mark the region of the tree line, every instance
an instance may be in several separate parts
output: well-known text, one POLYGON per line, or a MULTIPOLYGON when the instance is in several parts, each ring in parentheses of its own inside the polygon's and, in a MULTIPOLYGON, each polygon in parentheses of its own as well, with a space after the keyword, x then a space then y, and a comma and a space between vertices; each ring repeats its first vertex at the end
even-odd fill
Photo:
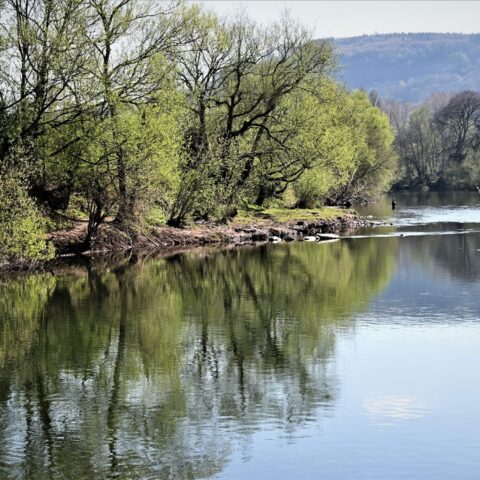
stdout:
POLYGON ((83 218, 87 224, 86 234, 79 251, 89 249, 101 223, 108 222, 127 233, 163 223, 179 228, 192 219, 207 218, 226 222, 241 209, 277 202, 285 206, 307 207, 331 203, 340 204, 373 195, 388 186, 394 166, 393 136, 387 117, 361 92, 349 92, 331 76, 339 62, 329 41, 315 41, 307 29, 286 17, 268 27, 260 26, 244 15, 234 20, 219 17, 195 4, 142 0, 6 0, 0 3, 0 238, 0 256, 38 260, 54 254, 44 234, 58 227, 59 211, 66 217, 83 218))
POLYGON ((396 186, 402 188, 420 187, 438 189, 473 189, 479 184, 480 176, 480 93, 468 90, 456 93, 441 93, 431 96, 421 104, 413 108, 407 104, 400 104, 393 102, 379 102, 388 114, 395 132, 395 148, 399 158, 396 186))

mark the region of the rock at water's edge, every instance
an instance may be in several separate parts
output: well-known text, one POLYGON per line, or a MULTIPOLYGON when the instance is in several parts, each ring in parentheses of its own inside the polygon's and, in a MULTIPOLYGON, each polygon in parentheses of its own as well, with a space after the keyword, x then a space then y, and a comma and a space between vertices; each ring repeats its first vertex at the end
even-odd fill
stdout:
POLYGON ((341 237, 340 236, 336 234, 332 234, 322 233, 321 234, 317 234, 316 237, 315 237, 317 241, 332 240, 337 240, 341 237))

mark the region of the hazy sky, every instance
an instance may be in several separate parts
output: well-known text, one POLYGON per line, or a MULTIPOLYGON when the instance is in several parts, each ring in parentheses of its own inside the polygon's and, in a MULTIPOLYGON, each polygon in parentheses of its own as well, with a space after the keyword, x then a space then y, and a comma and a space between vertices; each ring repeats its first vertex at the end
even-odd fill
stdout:
POLYGON ((199 2, 221 14, 233 14, 243 8, 253 18, 262 23, 269 23, 280 15, 283 10, 288 9, 292 17, 313 28, 317 37, 341 37, 365 34, 397 32, 447 32, 480 33, 480 1, 360 1, 267 1, 261 0, 240 1, 210 0, 199 2))

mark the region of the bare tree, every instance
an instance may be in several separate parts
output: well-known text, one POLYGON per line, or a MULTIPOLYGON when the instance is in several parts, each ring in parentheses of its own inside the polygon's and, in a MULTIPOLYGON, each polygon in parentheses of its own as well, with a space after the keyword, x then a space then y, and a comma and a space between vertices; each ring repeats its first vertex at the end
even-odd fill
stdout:
POLYGON ((478 147, 479 142, 480 120, 480 94, 473 91, 464 91, 454 96, 436 115, 435 120, 441 132, 445 142, 444 146, 447 154, 450 159, 457 164, 462 164, 466 158, 470 149, 478 147))
POLYGON ((85 15, 85 5, 76 0, 7 0, 6 5, 1 12, 2 18, 1 25, 4 41, 4 47, 1 53, 0 83, 1 99, 0 108, 11 116, 15 129, 9 132, 9 147, 19 142, 30 151, 32 159, 36 162, 36 166, 30 166, 32 181, 38 183, 42 176, 42 160, 36 147, 41 136, 49 130, 75 121, 79 114, 78 107, 74 101, 73 83, 82 73, 85 60, 83 53, 82 34, 85 15))

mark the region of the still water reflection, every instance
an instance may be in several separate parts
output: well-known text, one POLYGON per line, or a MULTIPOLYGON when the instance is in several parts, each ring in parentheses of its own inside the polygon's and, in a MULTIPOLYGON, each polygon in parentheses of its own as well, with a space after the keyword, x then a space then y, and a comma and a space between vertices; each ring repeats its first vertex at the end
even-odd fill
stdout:
POLYGON ((480 364, 480 270, 479 195, 444 199, 432 195, 404 197, 393 217, 387 199, 364 213, 388 220, 394 225, 361 232, 337 242, 325 244, 297 243, 214 251, 199 251, 146 261, 136 258, 110 264, 68 268, 63 276, 39 275, 9 281, 0 285, 0 478, 44 479, 151 478, 324 478, 329 479, 476 478, 480 463, 480 388, 476 381, 480 364), (472 212, 465 220, 457 213, 467 208, 472 212), (424 235, 447 232, 451 235, 424 235))

